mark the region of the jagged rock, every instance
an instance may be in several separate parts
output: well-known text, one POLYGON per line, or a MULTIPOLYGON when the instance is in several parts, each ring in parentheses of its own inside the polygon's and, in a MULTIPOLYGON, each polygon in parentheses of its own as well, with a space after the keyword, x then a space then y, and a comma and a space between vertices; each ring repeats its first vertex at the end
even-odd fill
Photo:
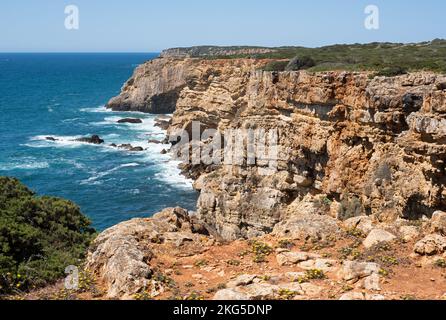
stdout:
POLYGON ((324 216, 312 214, 299 214, 289 218, 279 223, 274 227, 273 234, 280 237, 303 240, 313 239, 316 240, 325 240, 336 237, 340 230, 335 219, 328 216, 324 216))
POLYGON ((284 266, 289 266, 297 264, 301 262, 309 260, 311 258, 315 258, 320 257, 317 255, 304 252, 291 252, 285 251, 276 255, 276 258, 279 265, 284 266))
POLYGON ((429 256, 442 253, 445 252, 446 248, 446 238, 442 236, 438 235, 434 235, 432 234, 427 236, 415 244, 415 245, 414 249, 415 253, 422 255, 427 255, 429 256))
POLYGON ((48 141, 50 141, 55 142, 59 140, 53 137, 47 137, 45 139, 48 141))
POLYGON ((152 246, 163 241, 177 241, 170 236, 177 232, 183 238, 191 238, 194 243, 200 243, 199 236, 193 234, 191 229, 192 223, 186 210, 179 208, 169 208, 149 219, 134 219, 117 225, 102 232, 93 243, 87 257, 86 268, 98 276, 107 289, 107 297, 111 298, 130 299, 144 288, 152 287, 158 290, 159 284, 154 285, 154 281, 151 277, 153 273, 152 267, 150 263, 153 257, 152 246), (188 231, 189 235, 183 236, 188 231))
POLYGON ((77 139, 75 139, 75 141, 80 142, 88 143, 93 144, 99 144, 97 145, 104 143, 104 139, 103 141, 98 135, 94 135, 90 137, 85 137, 77 139))
POLYGON ((399 231, 403 240, 407 242, 409 242, 415 240, 420 234, 420 233, 417 227, 413 226, 401 226, 399 229, 399 231))
POLYGON ((369 276, 364 279, 364 283, 363 285, 364 289, 371 291, 381 291, 381 287, 380 284, 381 278, 379 274, 373 273, 375 274, 373 274, 369 276))
POLYGON ((360 230, 363 234, 368 234, 372 231, 374 227, 372 218, 371 218, 367 216, 360 216, 356 217, 350 218, 344 221, 343 224, 344 228, 348 230, 360 230))
POLYGON ((279 287, 278 286, 265 283, 255 283, 247 286, 243 288, 244 291, 248 296, 250 300, 267 300, 274 299, 276 293, 279 289, 279 287))
POLYGON ((377 300, 375 301, 385 300, 385 298, 383 295, 373 294, 371 295, 360 292, 349 292, 342 295, 339 300, 377 300))
POLYGON ((310 260, 299 263, 299 267, 306 270, 320 270, 324 272, 332 272, 336 270, 337 268, 338 263, 336 260, 330 259, 313 259, 315 260, 310 260))
POLYGON ((140 119, 134 118, 123 118, 125 119, 121 119, 116 122, 122 124, 124 123, 137 124, 143 123, 144 122, 140 119))
POLYGON ((107 296, 111 298, 119 298, 130 299, 144 287, 148 286, 153 271, 149 264, 152 254, 150 250, 140 245, 139 240, 133 235, 136 233, 144 233, 152 229, 148 220, 136 219, 118 225, 105 231, 94 241, 93 246, 94 250, 90 252, 87 261, 87 269, 97 273, 107 285, 107 296))
POLYGON ((144 148, 140 147, 134 147, 130 144, 122 144, 117 147, 120 149, 124 149, 131 152, 139 152, 144 151, 144 148))
POLYGON ((380 243, 388 243, 394 241, 396 238, 396 236, 392 234, 391 233, 381 229, 373 229, 367 237, 363 242, 364 247, 366 248, 370 248, 380 243))
POLYGON ((163 120, 157 119, 155 121, 155 126, 156 126, 162 129, 162 130, 166 130, 167 131, 171 123, 171 120, 165 121, 167 120, 163 120))
POLYGON ((323 288, 319 286, 309 283, 301 283, 300 286, 306 296, 311 297, 316 297, 320 296, 320 295, 323 290, 323 288))
POLYGON ((301 284, 294 282, 275 284, 265 283, 254 283, 235 287, 218 291, 215 295, 213 299, 216 300, 264 300, 279 299, 281 290, 284 290, 295 293, 300 298, 309 298, 318 296, 322 292, 323 288, 310 283, 305 283, 301 284))
POLYGON ((190 231, 189 233, 181 232, 168 232, 163 234, 163 238, 165 242, 170 242, 174 243, 177 247, 182 247, 185 243, 194 241, 194 238, 192 237, 190 231))
POLYGON ((446 235, 446 212, 441 211, 437 211, 433 213, 431 221, 431 232, 436 233, 438 233, 444 236, 446 235))
POLYGON ((253 281, 258 277, 255 275, 250 275, 244 274, 246 275, 241 275, 236 278, 235 279, 230 281, 227 283, 227 287, 232 288, 232 287, 245 286, 253 283, 253 281))
POLYGON ((337 275, 342 279, 346 281, 356 282, 361 279, 370 276, 374 274, 379 274, 380 268, 379 264, 373 263, 362 262, 348 261, 344 261, 337 275))
POLYGON ((147 141, 149 142, 148 143, 156 144, 160 144, 163 142, 155 139, 151 139, 147 141))
POLYGON ((306 273, 304 272, 288 272, 284 274, 285 278, 293 282, 297 282, 300 279, 304 279, 306 275, 306 273))
POLYGON ((249 296, 246 294, 236 290, 232 289, 225 289, 217 291, 213 298, 213 300, 222 301, 241 301, 250 300, 249 296))

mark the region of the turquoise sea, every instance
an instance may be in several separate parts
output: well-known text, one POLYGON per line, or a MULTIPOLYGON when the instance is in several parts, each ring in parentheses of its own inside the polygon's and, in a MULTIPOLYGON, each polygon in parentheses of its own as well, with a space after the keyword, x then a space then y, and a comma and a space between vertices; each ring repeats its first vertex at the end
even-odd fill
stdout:
POLYGON ((40 195, 49 195, 66 198, 75 202, 80 206, 83 213, 90 217, 95 227, 100 230, 135 217, 148 217, 164 208, 179 205, 191 210, 195 208, 197 195, 191 186, 191 181, 181 176, 176 163, 167 155, 160 155, 161 150, 169 146, 148 143, 149 139, 163 139, 164 133, 154 125, 155 115, 136 113, 117 113, 106 110, 103 105, 113 96, 118 94, 122 85, 131 75, 135 67, 146 60, 155 58, 157 54, 4 54, 0 56, 0 176, 15 176, 40 195), (89 136, 97 133, 106 143, 98 146, 71 141, 79 137, 89 136), (129 152, 110 147, 112 143, 119 144, 126 143, 147 148, 142 152, 129 152), (117 124, 118 120, 127 117, 142 118, 143 124, 117 124), (47 136, 56 137, 57 141, 46 141, 47 136))

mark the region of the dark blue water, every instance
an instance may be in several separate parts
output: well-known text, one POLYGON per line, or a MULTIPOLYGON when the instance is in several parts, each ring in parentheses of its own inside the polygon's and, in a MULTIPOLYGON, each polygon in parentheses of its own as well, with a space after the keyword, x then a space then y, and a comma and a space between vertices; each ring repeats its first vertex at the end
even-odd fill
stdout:
POLYGON ((39 194, 62 197, 76 202, 99 230, 135 217, 147 217, 167 207, 179 205, 191 209, 195 208, 196 194, 191 187, 191 183, 180 175, 176 165, 167 155, 161 155, 160 151, 168 146, 149 144, 148 139, 163 139, 163 132, 153 125, 155 116, 144 114, 108 112, 103 106, 112 96, 116 95, 137 65, 156 56, 155 54, 0 54, 0 175, 17 177, 39 194), (73 142, 74 138, 98 133, 107 143, 99 146, 73 142), (111 143, 129 143, 149 149, 140 153, 127 152, 110 147, 111 143), (116 124, 122 117, 140 117, 144 124, 116 124), (57 137, 57 142, 46 141, 47 136, 57 137))

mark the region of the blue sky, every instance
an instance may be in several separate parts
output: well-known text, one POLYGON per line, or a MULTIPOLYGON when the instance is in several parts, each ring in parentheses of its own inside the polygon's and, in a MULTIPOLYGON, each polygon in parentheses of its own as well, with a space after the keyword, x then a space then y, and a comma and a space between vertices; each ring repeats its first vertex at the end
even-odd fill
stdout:
POLYGON ((442 0, 409 1, 405 0, 272 0, 188 0, 107 0, 16 0, 12 1, 2 0, 0 4, 0 51, 27 52, 156 52, 169 47, 199 45, 260 45, 267 46, 300 45, 313 47, 330 44, 381 41, 404 42, 415 42, 446 37, 446 2, 442 0), (68 31, 64 28, 65 5, 76 4, 80 12, 80 29, 68 31), (365 7, 372 3, 380 8, 380 30, 368 30, 364 27, 365 7))

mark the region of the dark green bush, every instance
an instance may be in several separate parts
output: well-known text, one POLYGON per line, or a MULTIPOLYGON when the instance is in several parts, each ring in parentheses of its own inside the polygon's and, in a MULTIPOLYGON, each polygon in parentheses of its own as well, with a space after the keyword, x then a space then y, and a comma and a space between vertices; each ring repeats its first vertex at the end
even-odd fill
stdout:
POLYGON ((273 61, 269 63, 262 69, 265 71, 276 72, 285 71, 285 69, 287 66, 289 62, 290 61, 273 61))
POLYGON ((307 56, 303 56, 303 57, 296 56, 289 62, 285 69, 287 71, 296 71, 301 70, 308 69, 316 65, 315 61, 311 58, 307 56))
POLYGON ((401 75, 407 74, 407 72, 404 68, 397 66, 393 66, 395 67, 388 67, 381 70, 374 74, 375 77, 378 76, 393 77, 401 75))
POLYGON ((0 177, 0 294, 20 292, 50 284, 63 277, 65 268, 70 265, 79 265, 95 233, 94 229, 90 226, 90 222, 80 211, 79 207, 69 201, 50 197, 38 197, 16 179, 0 177))

